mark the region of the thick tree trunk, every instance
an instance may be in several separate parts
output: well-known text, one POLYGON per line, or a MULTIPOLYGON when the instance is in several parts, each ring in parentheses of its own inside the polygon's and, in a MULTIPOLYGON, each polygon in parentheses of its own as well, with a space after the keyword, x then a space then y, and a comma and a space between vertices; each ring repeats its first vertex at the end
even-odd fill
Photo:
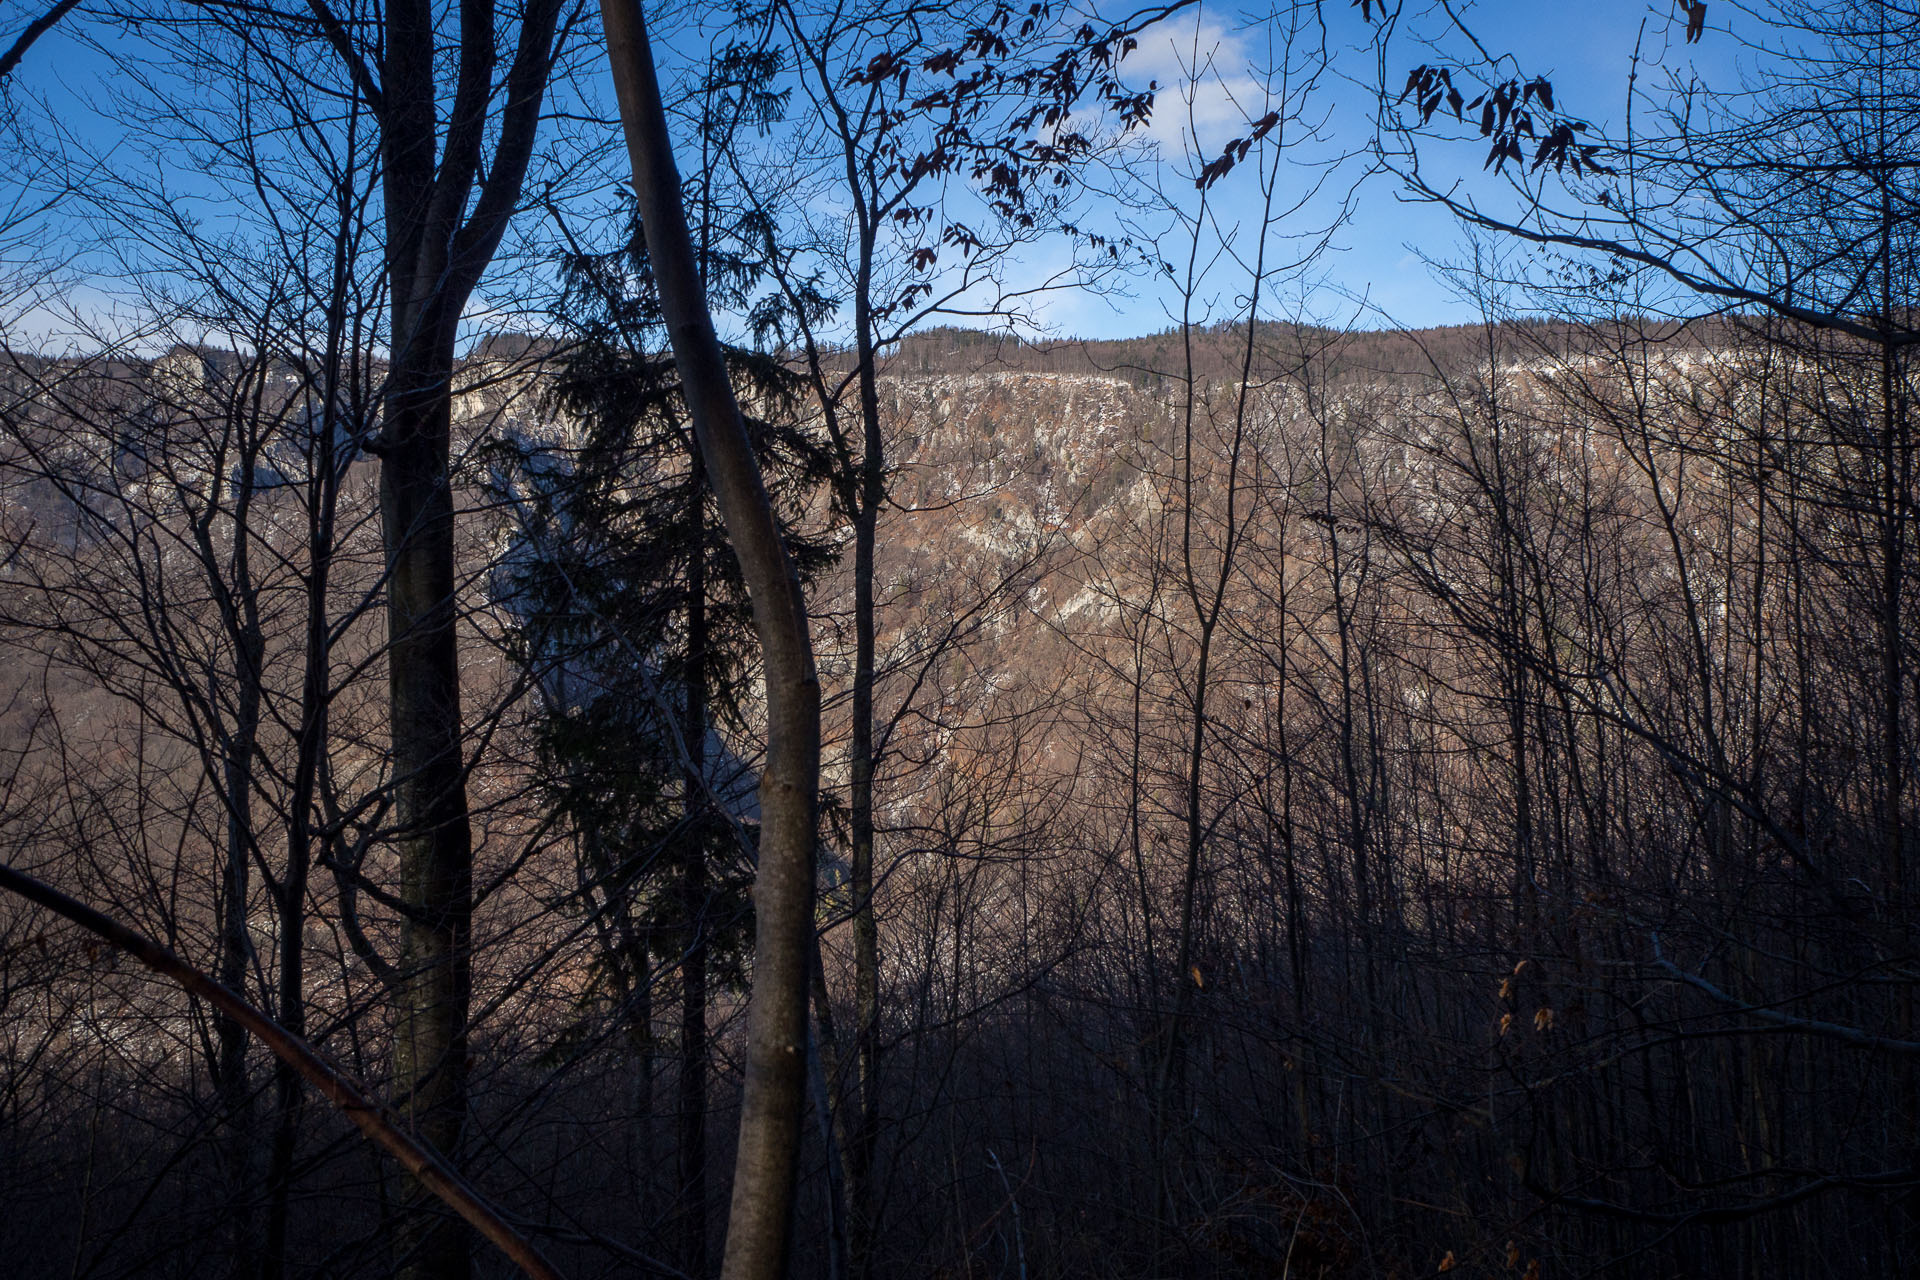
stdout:
MULTIPOLYGON (((383 428, 381 502, 388 571, 390 748, 401 900, 407 905, 395 999, 394 1089, 413 1131, 456 1164, 466 1112, 472 850, 463 772, 456 620, 453 498, 449 468, 455 338, 460 315, 497 247, 520 196, 554 59, 560 0, 528 0, 521 12, 514 56, 502 81, 493 3, 482 0, 460 6, 457 69, 450 106, 443 121, 434 52, 446 44, 432 5, 422 0, 394 0, 386 10, 379 64, 382 83, 373 101, 381 124, 392 352, 383 428)), ((397 1269, 408 1280, 465 1280, 471 1270, 465 1229, 433 1210, 422 1187, 409 1190, 395 1244, 397 1269)), ((350 68, 365 77, 365 64, 349 49, 350 68)))
POLYGON ((601 0, 610 58, 647 245, 696 438, 750 595, 764 660, 768 745, 760 787, 762 826, 755 890, 756 942, 741 1120, 723 1274, 729 1280, 776 1280, 786 1272, 806 1083, 807 957, 812 928, 816 799, 819 755, 819 693, 802 590, 782 538, 734 396, 700 283, 645 26, 633 0, 601 0))
MULTIPOLYGON (((397 359, 388 406, 381 499, 388 554, 390 748, 402 898, 412 910, 403 923, 393 1071, 396 1101, 412 1130, 457 1168, 466 1112, 467 1016, 470 983, 471 841, 462 770, 460 698, 455 630, 453 514, 449 476, 450 408, 444 374, 452 365, 451 341, 416 332, 416 349, 397 359)), ((396 1247, 402 1276, 461 1280, 470 1273, 465 1228, 435 1212, 422 1188, 410 1190, 396 1247)))

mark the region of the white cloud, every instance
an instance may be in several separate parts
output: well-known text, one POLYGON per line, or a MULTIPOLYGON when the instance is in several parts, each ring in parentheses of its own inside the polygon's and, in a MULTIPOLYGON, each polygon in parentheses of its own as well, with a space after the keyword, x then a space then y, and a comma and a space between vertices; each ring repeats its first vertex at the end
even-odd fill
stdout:
POLYGON ((1208 160, 1230 139, 1244 134, 1247 121, 1265 113, 1266 85, 1252 69, 1255 58, 1249 29, 1226 26, 1201 9, 1193 22, 1155 30, 1124 63, 1130 81, 1143 86, 1149 79, 1159 83, 1156 104, 1145 131, 1148 138, 1160 144, 1164 156, 1171 161, 1190 151, 1208 160))

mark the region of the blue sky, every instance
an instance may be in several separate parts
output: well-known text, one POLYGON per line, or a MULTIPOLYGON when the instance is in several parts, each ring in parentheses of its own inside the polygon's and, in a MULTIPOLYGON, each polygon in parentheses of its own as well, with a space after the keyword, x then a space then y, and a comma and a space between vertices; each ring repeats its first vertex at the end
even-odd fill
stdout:
MULTIPOLYGON (((1701 77, 1720 88, 1738 83, 1737 42, 1718 30, 1693 47, 1680 42, 1683 17, 1660 6, 1616 0, 1580 5, 1485 0, 1453 8, 1489 51, 1512 56, 1502 74, 1544 75, 1553 82, 1561 109, 1577 112, 1603 131, 1618 130, 1625 115, 1628 79, 1637 42, 1641 51, 1640 88, 1651 91, 1675 78, 1701 77)), ((1343 193, 1357 181, 1347 222, 1336 231, 1314 277, 1323 285, 1310 308, 1321 317, 1366 325, 1420 326, 1473 321, 1478 314, 1432 271, 1427 260, 1460 261, 1472 253, 1467 238, 1450 214, 1436 206, 1410 201, 1393 175, 1379 172, 1363 179, 1357 159, 1334 186, 1343 193)), ((1373 102, 1363 78, 1373 69, 1358 11, 1331 4, 1326 7, 1340 77, 1328 83, 1331 150, 1363 148, 1372 133, 1373 102)), ((1448 173, 1491 208, 1518 208, 1509 186, 1481 173, 1486 144, 1465 141, 1427 144, 1421 153, 1427 173, 1448 173)), ((1458 56, 1468 47, 1438 11, 1408 7, 1387 53, 1385 73, 1396 89, 1410 67, 1433 57, 1419 37, 1440 34, 1444 48, 1458 56)), ((1083 336, 1117 336, 1136 331, 1164 299, 1148 294, 1118 312, 1095 299, 1082 299, 1056 318, 1083 336)), ((1261 22, 1210 16, 1204 38, 1220 42, 1217 79, 1229 80, 1256 54, 1261 22)), ((1214 200, 1230 220, 1237 211, 1244 226, 1256 217, 1254 185, 1237 173, 1215 187, 1214 200)), ((1233 112, 1223 110, 1202 119, 1200 149, 1208 156, 1241 131, 1233 112)), ((1168 155, 1181 149, 1178 102, 1166 102, 1156 133, 1168 155)), ((1715 24, 1752 25, 1751 16, 1717 0, 1708 11, 1715 24)), ((1134 57, 1158 71, 1174 60, 1150 42, 1134 57)), ((1161 37, 1191 40, 1192 24, 1161 37)))
MULTIPOLYGON (((1702 75, 1723 87, 1735 77, 1737 40, 1716 29, 1698 46, 1680 44, 1678 11, 1619 0, 1576 6, 1483 0, 1455 9, 1488 49, 1513 54, 1525 74, 1551 77, 1561 104, 1605 127, 1617 127, 1624 110, 1626 80, 1636 39, 1643 45, 1642 87, 1657 83, 1664 75, 1702 75)), ((1454 259, 1466 252, 1464 236, 1443 210, 1405 201, 1391 175, 1379 174, 1354 189, 1351 212, 1308 277, 1317 287, 1307 307, 1317 318, 1354 323, 1423 325, 1469 321, 1475 317, 1421 258, 1454 259)), ((1213 70, 1195 89, 1196 146, 1207 157, 1241 131, 1232 101, 1258 93, 1245 73, 1271 28, 1264 10, 1251 17, 1239 7, 1214 5, 1148 37, 1129 63, 1134 75, 1177 82, 1183 60, 1176 48, 1214 50, 1213 70)), ((115 83, 112 59, 58 30, 38 44, 19 74, 18 89, 45 101, 61 124, 97 150, 115 146, 114 127, 94 110, 115 83)), ((1327 113, 1326 139, 1301 153, 1313 164, 1335 153, 1362 150, 1371 134, 1373 58, 1358 10, 1329 0, 1324 8, 1336 61, 1319 100, 1327 113)), ((1042 307, 1043 320, 1057 333, 1090 337, 1117 336, 1165 328, 1173 304, 1165 288, 1136 280, 1125 298, 1057 294, 1042 307)), ((1423 152, 1430 169, 1453 170, 1465 187, 1493 202, 1511 198, 1479 171, 1484 148, 1469 141, 1431 145, 1423 152)), ((1403 9, 1384 74, 1401 81, 1408 66, 1431 56, 1417 38, 1443 31, 1442 10, 1403 9)), ((1252 175, 1242 170, 1217 186, 1209 198, 1221 223, 1246 226, 1258 217, 1252 175)), ((1178 97, 1163 92, 1151 134, 1170 157, 1192 142, 1178 97)), ((1330 179, 1326 195, 1293 218, 1294 228, 1316 226, 1330 218, 1334 195, 1346 193, 1361 176, 1365 158, 1359 155, 1330 179)), ((6 41, 39 11, 43 0, 0 0, 0 41, 6 41)), ((1713 0, 1710 16, 1716 28, 1751 20, 1727 0, 1713 0)), ((1237 284, 1224 277, 1210 288, 1217 307, 1231 310, 1237 284)), ((1282 191, 1311 179, 1304 169, 1283 174, 1282 191)), ((688 24, 669 37, 674 42, 698 41, 697 29, 688 24)), ((1169 176, 1166 188, 1191 194, 1191 184, 1169 176)), ((1455 54, 1467 48, 1456 33, 1444 45, 1455 54)), ((113 36, 93 28, 96 37, 137 42, 137 35, 113 36)))

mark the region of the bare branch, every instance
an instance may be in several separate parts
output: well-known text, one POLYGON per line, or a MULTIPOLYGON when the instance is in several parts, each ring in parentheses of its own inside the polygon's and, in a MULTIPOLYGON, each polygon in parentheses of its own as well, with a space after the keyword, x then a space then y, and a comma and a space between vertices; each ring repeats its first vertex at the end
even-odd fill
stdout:
POLYGON ((184 962, 172 951, 8 864, 0 864, 1 886, 77 924, 225 1013, 307 1080, 373 1142, 390 1153, 427 1190, 488 1239, 534 1280, 560 1280, 560 1275, 529 1240, 511 1226, 434 1151, 413 1139, 359 1086, 302 1039, 290 1033, 231 990, 184 962))

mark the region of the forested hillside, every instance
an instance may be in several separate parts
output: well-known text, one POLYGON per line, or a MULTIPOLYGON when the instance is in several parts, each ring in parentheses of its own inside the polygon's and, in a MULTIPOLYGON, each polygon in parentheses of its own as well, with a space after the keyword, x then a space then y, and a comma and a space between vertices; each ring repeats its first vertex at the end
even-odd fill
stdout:
MULTIPOLYGON (((1848 442, 1844 406, 1872 392, 1872 355, 1799 334, 1728 329, 1710 346, 1646 343, 1637 327, 1440 334, 1457 354, 1427 374, 1352 376, 1367 351, 1436 335, 1254 336, 1259 384, 1010 370, 906 354, 881 376, 882 412, 899 462, 882 525, 879 699, 891 765, 878 789, 879 1113, 885 1273, 993 1268, 1005 1250, 1050 1273, 1091 1275, 1121 1256, 1186 1272, 1561 1266, 1653 1248, 1676 1269, 1735 1273, 1817 1234, 1896 1242, 1875 1181, 1895 1184, 1904 1057, 1899 915, 1884 904, 1903 873, 1872 833, 1888 670, 1906 671, 1910 636, 1885 664, 1871 460, 1848 442)), ((224 415, 251 379, 286 423, 289 378, 231 356, 180 352, 140 369, 38 371, 66 409, 10 444, 10 832, 43 860, 56 851, 64 885, 213 967, 225 927, 246 928, 255 955, 276 928, 266 905, 224 927, 219 850, 235 837, 271 845, 296 744, 305 462, 243 443, 260 420, 224 415), (236 837, 196 739, 246 697, 223 628, 223 574, 243 548, 260 659, 247 797, 264 832, 236 837), (245 496, 247 543, 201 530, 245 496)), ((555 460, 580 447, 580 427, 545 406, 538 365, 470 364, 456 435, 470 458, 468 694, 487 734, 473 781, 483 905, 475 918, 479 1164, 515 1213, 590 1239, 671 1239, 678 1073, 684 1071, 673 870, 685 825, 594 855, 576 822, 555 821, 553 706, 596 697, 536 691, 514 567, 536 554, 525 509, 502 492, 484 442, 539 441, 555 460)), ((51 1270, 89 1252, 88 1218, 187 1258, 215 1253, 252 1155, 209 1110, 219 1022, 106 955, 23 920, 10 946, 12 1255, 51 1270)), ((310 893, 304 1001, 365 1079, 380 1078, 379 955, 391 948, 373 829, 382 768, 377 706, 343 696, 332 712, 323 811, 340 815, 310 893)), ((378 1171, 330 1136, 341 1123, 308 1111, 292 1229, 378 1246, 378 1171)), ((842 812, 829 810, 819 922, 826 990, 851 986, 842 812)), ((340 673, 378 652, 355 608, 378 572, 346 535, 331 561, 340 673)), ((721 964, 702 1086, 727 1115, 739 960, 721 964)), ((816 637, 829 682, 840 677, 849 582, 841 564, 820 570, 816 637)), ((715 896, 700 909, 716 937, 737 938, 745 900, 715 896)), ((646 767, 644 722, 602 770, 646 767)), ((751 708, 713 750, 754 754, 751 708)), ((360 502, 367 461, 340 463, 342 502, 360 502)), ((820 1071, 844 1072, 842 1036, 822 1030, 820 1071)), ((832 1195, 817 1144, 807 1180, 816 1204, 832 1195)), ((675 468, 626 473, 624 486, 674 484, 675 468)))
POLYGON ((61 0, 0 27, 0 890, 0 1272, 27 1277, 822 1277, 1816 1277, 1920 1272, 1920 652, 1915 403, 1920 18, 1881 0, 1653 14, 1614 84, 1532 65, 1602 22, 1287 3, 1252 12, 774 3, 692 14, 623 2, 80 6, 61 0), (1454 242, 1411 246, 1450 297, 1445 325, 1395 325, 1342 262, 1377 256, 1382 201, 1444 218, 1454 242), (1049 320, 1091 297, 1136 319, 1129 336, 1076 339, 1049 320))

